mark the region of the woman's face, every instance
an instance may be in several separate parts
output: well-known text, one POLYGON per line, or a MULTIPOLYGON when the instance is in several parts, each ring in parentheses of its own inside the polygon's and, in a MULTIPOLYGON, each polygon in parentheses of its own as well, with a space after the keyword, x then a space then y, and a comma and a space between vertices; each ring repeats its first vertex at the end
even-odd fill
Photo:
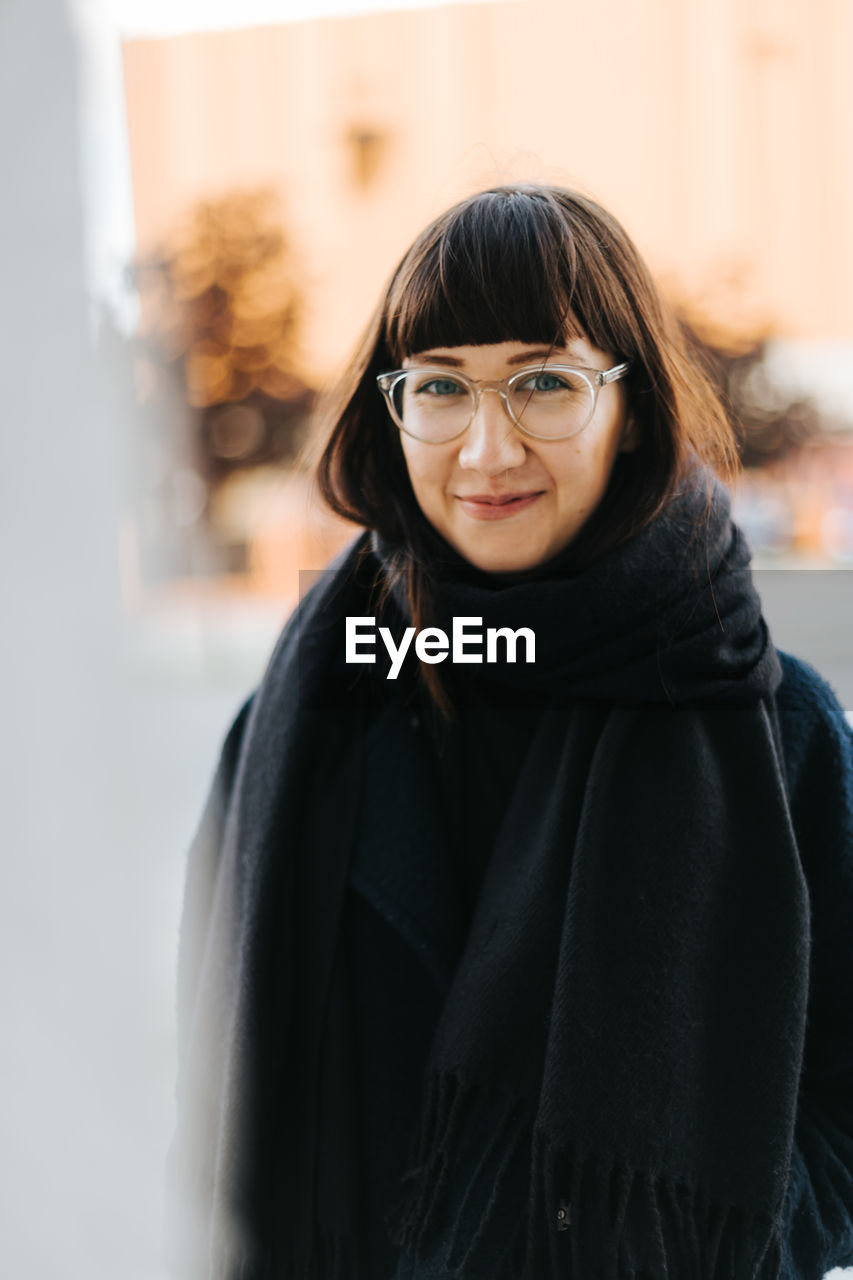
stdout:
MULTIPOLYGON (((443 444, 425 443, 401 432, 401 441, 413 490, 423 513, 437 531, 467 560, 484 571, 499 573, 523 572, 547 561, 569 544, 603 499, 617 453, 636 448, 636 432, 626 408, 623 387, 616 381, 600 388, 593 417, 582 432, 566 440, 542 440, 523 435, 506 414, 498 394, 481 394, 476 415, 463 435, 443 444)), ((446 366, 483 382, 506 378, 528 364, 568 364, 604 371, 617 362, 611 354, 595 348, 580 336, 563 347, 548 348, 519 342, 437 348, 406 358, 403 367, 446 366)))

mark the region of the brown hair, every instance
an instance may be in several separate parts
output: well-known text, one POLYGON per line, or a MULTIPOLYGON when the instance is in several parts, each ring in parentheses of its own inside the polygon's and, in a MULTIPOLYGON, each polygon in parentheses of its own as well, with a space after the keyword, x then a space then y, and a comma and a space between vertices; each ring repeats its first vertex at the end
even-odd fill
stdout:
MULTIPOLYGON (((352 362, 337 389, 329 410, 331 430, 317 469, 321 495, 335 512, 400 544, 391 577, 404 581, 415 627, 423 627, 430 620, 430 529, 411 488, 398 430, 390 418, 376 384, 376 374, 400 366, 405 357, 431 348, 515 341, 557 346, 581 332, 594 346, 632 364, 624 384, 628 408, 637 427, 638 447, 618 456, 605 497, 572 542, 572 564, 582 568, 647 525, 671 499, 696 459, 728 478, 737 466, 737 449, 726 414, 701 368, 690 357, 677 319, 663 304, 640 254, 618 221, 591 198, 556 186, 523 184, 498 187, 473 195, 447 210, 420 234, 393 273, 352 362)), ((435 703, 446 712, 450 708, 435 667, 424 665, 423 674, 435 703)))

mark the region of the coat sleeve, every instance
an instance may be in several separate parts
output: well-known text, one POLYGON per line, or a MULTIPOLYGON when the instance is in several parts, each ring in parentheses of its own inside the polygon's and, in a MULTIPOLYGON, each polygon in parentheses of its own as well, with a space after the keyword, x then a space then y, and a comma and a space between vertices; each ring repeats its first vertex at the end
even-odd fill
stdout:
POLYGON ((232 723, 221 748, 218 764, 187 856, 177 965, 177 1033, 176 1120, 165 1169, 165 1210, 163 1224, 163 1245, 168 1274, 178 1280, 202 1274, 197 1258, 204 1255, 210 1191, 202 1134, 208 1129, 205 1118, 212 1106, 199 1082, 198 1064, 192 1067, 190 1050, 197 1016, 196 998, 209 940, 209 927, 215 899, 223 834, 249 715, 254 698, 252 694, 243 704, 232 723))
POLYGON ((784 1280, 819 1280, 833 1268, 853 1265, 853 732, 833 692, 810 668, 787 659, 779 703, 793 820, 808 885, 811 907, 812 946, 805 1051, 791 1169, 783 1223, 784 1280))
POLYGON ((184 1041, 194 993, 197 986, 215 888, 223 831, 246 725, 255 696, 253 692, 241 706, 224 739, 217 766, 187 858, 179 945, 177 994, 179 1053, 184 1041))

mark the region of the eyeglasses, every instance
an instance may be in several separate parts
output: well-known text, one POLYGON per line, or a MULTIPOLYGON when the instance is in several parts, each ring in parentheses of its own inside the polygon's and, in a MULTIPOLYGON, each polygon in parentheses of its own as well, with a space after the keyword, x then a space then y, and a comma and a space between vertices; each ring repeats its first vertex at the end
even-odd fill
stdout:
POLYGON ((570 438, 584 429, 593 417, 600 388, 625 377, 631 362, 624 362, 604 371, 564 365, 530 365, 506 378, 492 381, 477 381, 458 371, 445 368, 424 367, 381 373, 376 380, 398 429, 425 443, 444 443, 462 434, 473 420, 484 392, 491 389, 499 395, 505 412, 524 435, 543 440, 560 440, 570 438))

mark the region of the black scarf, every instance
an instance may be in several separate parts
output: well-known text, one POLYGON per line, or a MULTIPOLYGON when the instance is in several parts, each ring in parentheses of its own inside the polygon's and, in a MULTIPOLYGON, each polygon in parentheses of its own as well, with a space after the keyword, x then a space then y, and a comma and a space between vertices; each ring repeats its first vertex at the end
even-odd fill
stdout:
MULTIPOLYGON (((779 1269, 779 1224, 789 1168, 804 1036, 809 942, 807 897, 789 814, 773 697, 781 674, 750 579, 747 550, 719 488, 709 508, 699 483, 639 535, 583 572, 565 572, 555 561, 524 583, 480 575, 448 554, 437 585, 435 622, 449 632, 452 615, 483 617, 483 626, 534 627, 537 663, 455 668, 452 685, 526 687, 549 695, 498 837, 429 1056, 419 1130, 399 1209, 398 1241, 414 1257, 441 1245, 464 1280, 675 1278, 679 1280, 773 1280, 779 1269)), ((181 952, 182 1064, 175 1158, 192 1195, 181 1280, 329 1280, 360 1275, 359 1158, 354 1122, 341 914, 359 797, 377 789, 364 762, 364 669, 344 666, 343 619, 375 612, 373 589, 396 549, 364 534, 324 577, 287 625, 250 710, 244 710, 228 740, 190 861, 181 952)), ((387 815, 368 805, 357 820, 381 833, 387 815)), ((388 795, 388 812, 406 797, 388 795)))

